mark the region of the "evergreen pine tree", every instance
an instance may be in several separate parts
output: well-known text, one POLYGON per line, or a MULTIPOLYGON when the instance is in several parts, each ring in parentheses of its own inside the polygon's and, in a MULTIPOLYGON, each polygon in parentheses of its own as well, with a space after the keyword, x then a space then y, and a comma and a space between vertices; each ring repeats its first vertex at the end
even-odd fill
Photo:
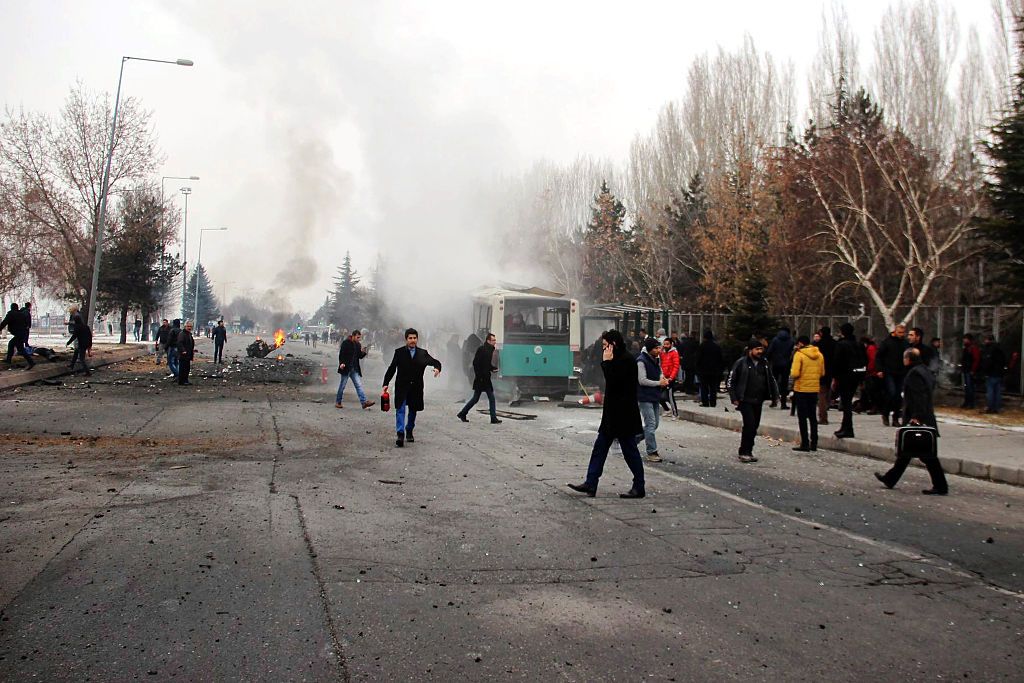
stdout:
POLYGON ((989 254, 1002 268, 1004 276, 1002 284, 1006 294, 1017 298, 1024 297, 1024 19, 1020 19, 1017 28, 1017 45, 1018 69, 1014 77, 1011 103, 1005 115, 991 130, 992 139, 986 146, 991 160, 990 179, 986 184, 990 207, 990 214, 978 222, 981 232, 995 247, 989 254))
POLYGON ((604 180, 592 206, 591 219, 583 231, 583 263, 582 284, 591 300, 597 302, 609 302, 624 301, 627 295, 623 274, 621 273, 622 261, 631 248, 630 236, 625 229, 626 208, 610 190, 606 181, 604 180))
POLYGON ((770 308, 766 298, 767 280, 762 271, 755 265, 741 280, 739 288, 739 296, 737 304, 726 328, 728 339, 724 345, 738 349, 752 338, 769 337, 779 325, 778 320, 769 314, 770 308))
POLYGON ((197 328, 204 326, 220 317, 219 305, 214 294, 211 282, 203 265, 199 264, 193 271, 189 279, 185 296, 184 317, 188 320, 192 320, 197 328), (198 292, 198 310, 196 306, 196 286, 197 276, 199 285, 198 292))
POLYGON ((333 307, 332 322, 340 328, 353 329, 362 325, 362 308, 361 293, 358 288, 361 279, 352 265, 351 254, 347 251, 342 264, 337 270, 337 274, 333 280, 334 288, 332 295, 332 303, 333 307))

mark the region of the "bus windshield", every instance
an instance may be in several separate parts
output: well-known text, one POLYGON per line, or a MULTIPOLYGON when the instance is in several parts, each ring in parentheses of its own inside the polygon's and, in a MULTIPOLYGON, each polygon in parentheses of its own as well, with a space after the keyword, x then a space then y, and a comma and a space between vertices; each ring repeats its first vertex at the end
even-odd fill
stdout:
POLYGON ((506 300, 504 326, 505 333, 509 340, 539 337, 553 339, 569 336, 570 309, 568 301, 555 299, 522 299, 520 300, 506 300))

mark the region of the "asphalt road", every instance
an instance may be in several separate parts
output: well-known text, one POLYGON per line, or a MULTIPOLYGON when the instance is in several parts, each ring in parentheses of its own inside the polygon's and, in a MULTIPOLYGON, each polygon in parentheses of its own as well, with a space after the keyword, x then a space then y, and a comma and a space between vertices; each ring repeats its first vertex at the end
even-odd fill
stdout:
MULTIPOLYGON (((870 475, 881 463, 836 453, 797 455, 787 445, 758 440, 759 463, 744 466, 734 458, 738 434, 690 423, 665 421, 658 435, 665 463, 648 467, 648 498, 636 502, 617 498, 629 485, 628 470, 613 452, 597 498, 583 498, 564 487, 583 476, 600 413, 536 403, 516 410, 537 417, 493 426, 477 412, 466 425, 454 418, 464 391, 428 377, 427 409, 420 417, 415 445, 393 448, 393 414, 360 410, 350 387, 344 410, 333 408, 335 350, 290 343, 283 350, 297 357, 239 364, 222 376, 200 361, 192 387, 177 387, 142 363, 97 372, 87 385, 83 379, 0 394, 0 648, 1 680, 681 680, 1019 680, 1024 620, 1024 489, 954 477, 948 498, 920 496, 927 475, 914 467, 896 490, 884 490, 870 475), (320 365, 327 367, 329 384, 319 385, 320 365)), ((379 393, 382 364, 372 358, 365 369, 369 394, 379 393)), ((230 340, 229 351, 240 352, 245 340, 230 340)))

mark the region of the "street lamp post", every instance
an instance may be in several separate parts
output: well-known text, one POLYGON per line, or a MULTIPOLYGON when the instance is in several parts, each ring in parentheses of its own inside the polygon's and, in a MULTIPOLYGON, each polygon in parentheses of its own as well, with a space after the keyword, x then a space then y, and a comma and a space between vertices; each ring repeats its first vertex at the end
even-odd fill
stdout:
POLYGON ((218 228, 204 228, 200 230, 200 239, 197 257, 196 276, 193 325, 199 325, 198 316, 198 304, 199 282, 199 274, 198 269, 201 263, 201 258, 202 236, 205 231, 226 231, 228 227, 220 227, 218 228))
POLYGON ((99 280, 105 224, 105 214, 108 196, 110 175, 116 135, 119 102, 125 63, 130 60, 143 61, 171 64, 193 67, 192 59, 163 60, 123 56, 121 64, 113 114, 110 137, 105 165, 101 183, 100 204, 95 243, 94 267, 92 277, 86 320, 94 324, 95 317, 95 305, 99 280))
POLYGON ((183 187, 179 190, 184 196, 184 213, 183 236, 182 263, 183 270, 182 277, 181 317, 184 322, 186 315, 185 305, 186 303, 187 283, 187 229, 188 207, 188 197, 192 191, 190 187, 183 187))
MULTIPOLYGON (((193 181, 200 181, 199 176, 161 176, 161 196, 160 231, 160 235, 161 243, 166 238, 165 231, 165 218, 166 212, 165 201, 165 181, 168 179, 183 179, 193 181)), ((163 271, 163 264, 164 254, 162 246, 161 251, 161 274, 163 271)), ((166 299, 166 295, 160 303, 162 309, 166 299)))

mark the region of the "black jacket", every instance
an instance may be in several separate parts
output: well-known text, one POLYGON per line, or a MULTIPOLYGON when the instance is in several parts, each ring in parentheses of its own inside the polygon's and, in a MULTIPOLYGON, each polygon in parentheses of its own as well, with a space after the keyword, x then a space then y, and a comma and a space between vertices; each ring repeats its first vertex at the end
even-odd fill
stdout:
POLYGON ((936 382, 935 377, 926 365, 920 363, 913 366, 907 374, 903 385, 904 417, 905 421, 916 420, 925 425, 937 427, 933 404, 933 394, 936 382))
POLYGON ((23 310, 10 310, 0 322, 0 330, 7 326, 11 335, 16 338, 23 338, 27 333, 29 328, 23 310))
POLYGON ((183 360, 194 360, 194 355, 195 345, 194 338, 191 332, 186 329, 182 329, 179 334, 177 340, 177 344, 179 351, 179 358, 183 360))
POLYGON ((215 343, 224 344, 227 339, 227 328, 219 325, 213 328, 211 335, 215 343))
POLYGON ((683 370, 687 372, 695 372, 699 345, 697 341, 690 337, 685 337, 677 344, 677 348, 680 358, 680 364, 683 370))
POLYGON ((701 376, 712 376, 720 379, 724 368, 724 361, 721 348, 717 343, 710 339, 706 339, 698 346, 695 368, 696 373, 701 376))
POLYGON ((493 363, 495 347, 484 342, 477 350, 474 356, 472 363, 474 374, 473 387, 473 391, 493 392, 492 373, 498 369, 493 363))
POLYGON ((834 375, 833 369, 834 367, 837 344, 830 334, 826 334, 821 337, 820 341, 816 344, 824 359, 824 375, 821 380, 823 386, 830 383, 834 375))
POLYGON ((990 344, 988 343, 982 345, 979 372, 983 375, 990 378, 1000 378, 1005 375, 1007 362, 1006 355, 998 344, 994 342, 990 344))
POLYGON ((424 349, 416 347, 414 356, 410 353, 408 347, 403 346, 395 350, 393 358, 385 374, 383 385, 387 386, 397 373, 393 403, 396 407, 401 406, 403 402, 407 403, 408 409, 416 412, 424 410, 424 384, 423 375, 427 367, 432 367, 441 371, 441 362, 435 359, 424 349))
POLYGON ((746 398, 746 394, 750 373, 755 372, 761 372, 765 374, 767 394, 763 400, 777 401, 779 397, 779 390, 771 369, 763 358, 755 362, 745 353, 732 367, 727 380, 727 388, 732 402, 743 402, 746 398))
POLYGON ((781 329, 769 344, 765 354, 765 358, 774 372, 789 371, 793 360, 793 354, 795 343, 790 334, 781 329))
POLYGON ((635 360, 626 352, 608 361, 602 361, 601 365, 606 385, 599 432, 613 438, 624 439, 635 439, 643 430, 637 398, 638 377, 635 360))
POLYGON ((881 372, 886 375, 899 376, 906 374, 907 370, 903 362, 903 355, 909 344, 905 339, 901 339, 890 334, 878 345, 875 361, 876 372, 881 372))
POLYGON ((159 327, 156 336, 156 341, 162 346, 168 346, 168 338, 172 327, 168 324, 164 324, 159 327))
POLYGON ((831 376, 844 383, 860 379, 866 371, 867 361, 867 355, 863 344, 854 337, 843 336, 836 345, 831 376))
POLYGON ((348 375, 353 371, 361 375, 361 370, 360 359, 366 357, 367 351, 363 350, 360 343, 354 341, 350 338, 346 338, 341 344, 339 352, 339 374, 348 375), (344 370, 340 367, 344 365, 344 370))
POLYGON ((80 313, 77 313, 72 316, 70 323, 71 335, 66 345, 70 345, 77 340, 79 348, 86 350, 92 348, 92 334, 91 330, 84 320, 80 313))

